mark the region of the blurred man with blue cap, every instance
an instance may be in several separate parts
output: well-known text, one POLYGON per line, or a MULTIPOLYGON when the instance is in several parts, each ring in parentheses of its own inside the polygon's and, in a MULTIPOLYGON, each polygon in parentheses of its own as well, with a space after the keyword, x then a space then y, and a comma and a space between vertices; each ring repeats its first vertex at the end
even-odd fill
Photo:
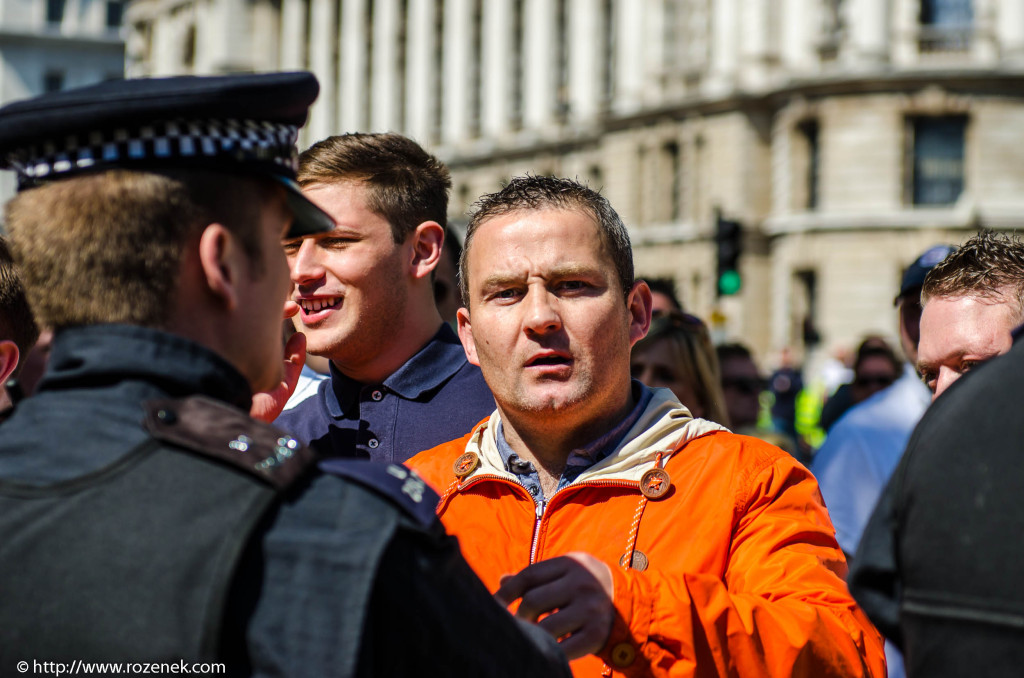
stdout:
POLYGON ((309 451, 289 436, 248 416, 255 393, 287 389, 301 365, 302 335, 283 350, 280 331, 291 280, 280 241, 331 230, 334 223, 295 188, 296 135, 319 88, 309 73, 116 81, 19 102, 0 109, 0 164, 18 173, 20 193, 6 206, 6 223, 30 303, 41 324, 56 330, 50 361, 36 394, 22 402, 0 429, 0 624, 0 672, 72 672, 76 661, 134 663, 133 672, 190 673, 210 668, 229 675, 326 676, 408 675, 427 666, 441 674, 512 675, 567 673, 565 659, 546 633, 513 619, 476 579, 432 513, 436 496, 404 467, 352 464, 326 476, 316 468, 309 451))

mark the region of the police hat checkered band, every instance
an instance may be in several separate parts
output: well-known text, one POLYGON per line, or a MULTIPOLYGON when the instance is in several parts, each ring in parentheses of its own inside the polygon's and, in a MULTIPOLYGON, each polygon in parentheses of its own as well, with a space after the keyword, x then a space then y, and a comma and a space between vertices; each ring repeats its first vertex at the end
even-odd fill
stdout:
POLYGON ((20 183, 32 183, 83 170, 125 167, 138 163, 202 160, 222 160, 240 163, 259 163, 279 167, 278 173, 294 178, 299 165, 295 144, 298 129, 295 125, 247 120, 174 120, 150 123, 134 129, 123 128, 66 137, 59 142, 49 141, 12 152, 5 161, 18 172, 20 183))

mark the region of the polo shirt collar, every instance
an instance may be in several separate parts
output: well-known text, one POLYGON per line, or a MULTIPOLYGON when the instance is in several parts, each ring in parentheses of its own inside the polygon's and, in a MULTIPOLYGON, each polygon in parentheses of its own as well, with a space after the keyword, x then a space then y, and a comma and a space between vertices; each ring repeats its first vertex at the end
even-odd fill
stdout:
MULTIPOLYGON (((386 389, 404 399, 413 400, 440 386, 453 376, 465 362, 465 353, 459 338, 449 324, 443 322, 431 340, 382 383, 386 389)), ((340 418, 358 402, 360 391, 367 385, 342 374, 332 362, 330 368, 332 387, 327 394, 327 410, 333 418, 340 418)))

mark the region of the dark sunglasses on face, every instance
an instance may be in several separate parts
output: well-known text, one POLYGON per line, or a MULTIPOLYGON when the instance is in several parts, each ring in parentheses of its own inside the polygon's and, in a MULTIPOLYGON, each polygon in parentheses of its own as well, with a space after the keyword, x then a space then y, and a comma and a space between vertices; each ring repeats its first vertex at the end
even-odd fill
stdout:
POLYGON ((866 375, 857 378, 854 383, 860 386, 873 386, 888 387, 893 383, 894 379, 893 377, 880 375, 866 375))

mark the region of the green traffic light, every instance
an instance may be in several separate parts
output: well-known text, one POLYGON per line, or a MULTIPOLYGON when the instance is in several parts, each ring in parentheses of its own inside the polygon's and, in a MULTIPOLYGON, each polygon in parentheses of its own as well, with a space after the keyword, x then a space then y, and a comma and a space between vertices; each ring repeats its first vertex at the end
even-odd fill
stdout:
POLYGON ((718 287, 720 294, 726 296, 733 295, 740 291, 742 284, 742 280, 740 274, 737 270, 726 270, 720 276, 718 282, 718 287))

